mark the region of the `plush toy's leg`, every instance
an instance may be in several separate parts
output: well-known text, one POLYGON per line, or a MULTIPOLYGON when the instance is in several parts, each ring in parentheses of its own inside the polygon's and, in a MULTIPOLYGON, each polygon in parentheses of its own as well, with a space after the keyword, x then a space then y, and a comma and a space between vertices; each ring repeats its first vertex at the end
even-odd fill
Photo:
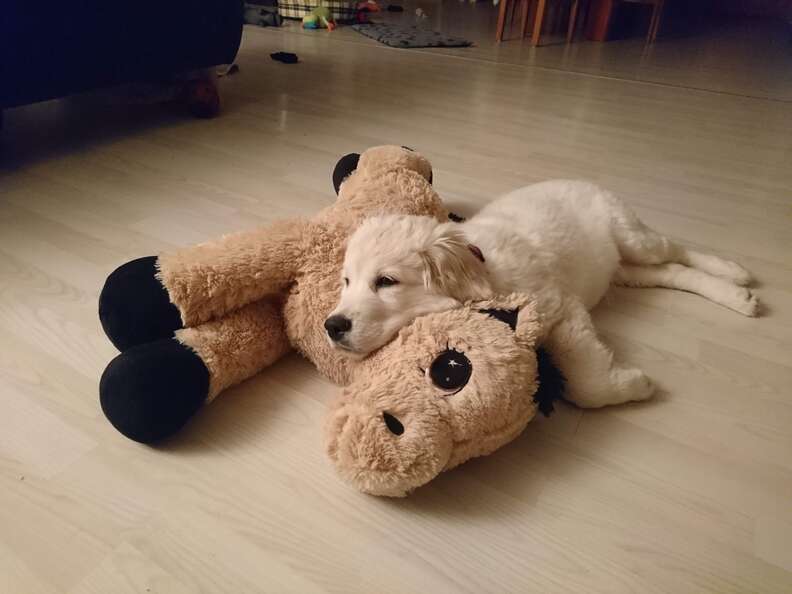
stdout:
POLYGON ((179 342, 193 350, 209 369, 210 382, 207 400, 211 401, 222 391, 256 374, 264 368, 271 365, 289 351, 290 347, 282 315, 282 304, 277 300, 263 300, 244 307, 218 320, 212 321, 193 328, 187 328, 177 331, 176 337, 179 342))
POLYGON ((119 355, 106 368, 100 383, 100 399, 103 410, 109 421, 124 435, 138 442, 152 443, 173 435, 205 404, 226 388, 250 377, 274 362, 289 350, 279 303, 263 301, 251 304, 221 319, 194 328, 179 330, 174 337, 132 347, 119 355))
POLYGON ((99 298, 99 315, 104 331, 112 343, 121 351, 137 345, 172 336, 175 331, 183 326, 179 310, 171 302, 167 292, 157 277, 157 257, 151 256, 131 261, 117 268, 107 279, 99 298))
POLYGON ((210 382, 209 371, 199 356, 173 338, 166 338, 151 343, 134 346, 124 351, 109 363, 102 376, 100 383, 100 403, 105 416, 118 431, 130 439, 143 443, 153 443, 176 433, 203 404, 206 400, 210 382))
POLYGON ((653 394, 653 387, 646 375, 640 369, 622 367, 613 362, 613 352, 598 338, 589 313, 581 302, 575 301, 567 305, 562 319, 552 328, 543 345, 551 354, 554 361, 566 379, 566 399, 582 407, 592 408, 638 400, 645 400, 653 394))

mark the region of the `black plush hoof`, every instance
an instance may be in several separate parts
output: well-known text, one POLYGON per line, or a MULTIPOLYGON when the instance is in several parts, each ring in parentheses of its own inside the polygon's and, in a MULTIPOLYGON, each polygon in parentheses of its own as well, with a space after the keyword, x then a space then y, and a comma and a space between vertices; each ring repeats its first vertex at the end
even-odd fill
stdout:
POLYGON ((130 439, 143 443, 152 443, 173 435, 193 416, 206 400, 209 387, 209 373, 203 361, 191 350, 174 339, 170 338, 130 348, 111 361, 102 376, 100 383, 100 403, 105 416, 118 431, 130 439))
POLYGON ((167 292, 156 276, 156 256, 150 256, 131 261, 119 267, 107 278, 99 299, 99 315, 102 327, 110 340, 121 352, 135 345, 148 343, 153 341, 172 336, 174 332, 182 327, 181 317, 177 308, 171 303, 167 292))

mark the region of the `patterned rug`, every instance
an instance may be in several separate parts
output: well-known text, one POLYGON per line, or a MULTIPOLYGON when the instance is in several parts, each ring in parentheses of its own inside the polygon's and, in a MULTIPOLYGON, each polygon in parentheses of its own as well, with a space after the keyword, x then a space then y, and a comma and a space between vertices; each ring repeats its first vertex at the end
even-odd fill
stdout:
POLYGON ((381 23, 372 23, 368 24, 356 24, 351 27, 363 35, 395 48, 455 47, 467 47, 472 45, 471 41, 445 36, 438 32, 425 29, 415 26, 403 26, 381 23))

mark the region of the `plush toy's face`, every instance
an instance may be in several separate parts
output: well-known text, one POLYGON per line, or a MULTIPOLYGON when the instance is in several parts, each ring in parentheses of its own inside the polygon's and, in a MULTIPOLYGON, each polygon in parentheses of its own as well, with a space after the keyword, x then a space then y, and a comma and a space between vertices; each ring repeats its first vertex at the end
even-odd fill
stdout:
POLYGON ((439 473, 472 457, 490 453, 518 435, 534 415, 537 365, 534 347, 538 329, 532 306, 526 301, 513 298, 499 304, 483 304, 429 315, 416 319, 391 342, 362 363, 353 380, 331 409, 327 429, 328 452, 342 477, 364 492, 377 495, 400 496, 429 481, 439 473))

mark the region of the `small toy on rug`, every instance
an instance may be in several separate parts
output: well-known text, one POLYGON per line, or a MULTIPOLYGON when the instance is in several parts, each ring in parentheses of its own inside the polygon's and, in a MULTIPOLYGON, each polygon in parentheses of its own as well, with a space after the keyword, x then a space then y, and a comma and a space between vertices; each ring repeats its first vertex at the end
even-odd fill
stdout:
POLYGON ((333 18, 332 12, 328 7, 320 5, 312 9, 309 14, 303 17, 302 22, 303 29, 313 29, 326 28, 330 31, 332 31, 336 28, 336 24, 333 18))

